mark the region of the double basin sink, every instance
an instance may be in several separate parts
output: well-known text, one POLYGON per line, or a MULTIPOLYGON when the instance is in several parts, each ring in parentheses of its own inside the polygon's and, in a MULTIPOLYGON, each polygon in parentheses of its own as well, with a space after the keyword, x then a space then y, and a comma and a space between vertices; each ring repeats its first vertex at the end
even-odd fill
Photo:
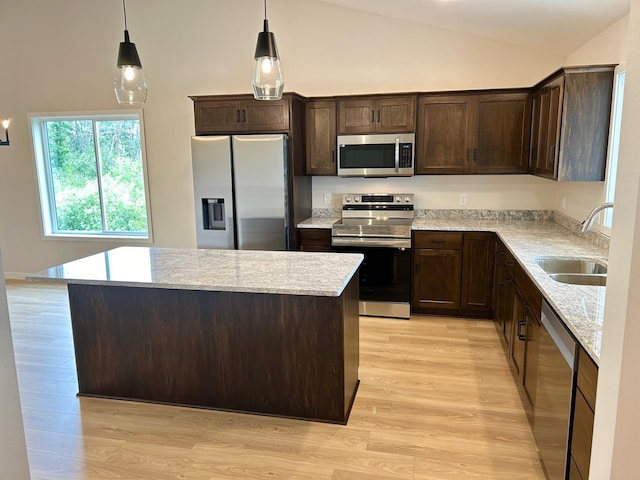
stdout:
POLYGON ((607 266, 600 263, 592 259, 584 258, 543 257, 537 257, 536 261, 545 272, 553 279, 559 282, 571 284, 598 286, 605 286, 606 282, 607 266))

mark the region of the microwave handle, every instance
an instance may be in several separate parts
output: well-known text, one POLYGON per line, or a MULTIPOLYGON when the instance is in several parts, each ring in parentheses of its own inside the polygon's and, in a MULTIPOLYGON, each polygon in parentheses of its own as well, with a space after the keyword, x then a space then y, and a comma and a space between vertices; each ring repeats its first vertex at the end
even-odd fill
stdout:
POLYGON ((396 136, 395 151, 395 172, 399 172, 400 149, 400 138, 396 136))

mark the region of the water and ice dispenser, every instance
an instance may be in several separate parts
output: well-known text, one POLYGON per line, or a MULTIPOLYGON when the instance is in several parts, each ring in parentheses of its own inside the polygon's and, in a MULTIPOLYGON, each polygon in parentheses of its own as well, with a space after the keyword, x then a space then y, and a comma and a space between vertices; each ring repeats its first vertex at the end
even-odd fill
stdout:
POLYGON ((202 198, 203 224, 203 228, 206 230, 226 230, 225 211, 225 207, 224 198, 202 198))

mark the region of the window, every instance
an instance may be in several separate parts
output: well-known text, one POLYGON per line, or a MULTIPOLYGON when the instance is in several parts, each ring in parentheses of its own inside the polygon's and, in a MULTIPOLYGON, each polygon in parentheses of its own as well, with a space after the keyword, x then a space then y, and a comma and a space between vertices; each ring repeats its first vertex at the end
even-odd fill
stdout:
POLYGON ((30 115, 42 215, 44 236, 72 237, 131 238, 150 239, 150 220, 143 136, 142 111, 129 111, 110 114, 74 114, 30 115))
MULTIPOLYGON (((617 66, 614 87, 614 93, 612 106, 611 123, 606 184, 605 198, 605 202, 613 202, 614 198, 619 149, 620 132, 623 106, 623 99, 625 79, 625 70, 623 66, 617 66)), ((610 229, 612 225, 613 209, 606 209, 604 213, 603 227, 610 229)))

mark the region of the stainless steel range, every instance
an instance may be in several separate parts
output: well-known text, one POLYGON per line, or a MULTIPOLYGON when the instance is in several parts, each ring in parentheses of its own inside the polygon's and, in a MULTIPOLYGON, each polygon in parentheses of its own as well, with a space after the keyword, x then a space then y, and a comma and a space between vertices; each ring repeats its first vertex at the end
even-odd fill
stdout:
POLYGON ((360 315, 406 318, 410 318, 411 236, 411 226, 414 216, 414 194, 344 194, 342 202, 342 219, 332 226, 332 245, 334 250, 338 251, 364 254, 364 261, 360 268, 360 315))

